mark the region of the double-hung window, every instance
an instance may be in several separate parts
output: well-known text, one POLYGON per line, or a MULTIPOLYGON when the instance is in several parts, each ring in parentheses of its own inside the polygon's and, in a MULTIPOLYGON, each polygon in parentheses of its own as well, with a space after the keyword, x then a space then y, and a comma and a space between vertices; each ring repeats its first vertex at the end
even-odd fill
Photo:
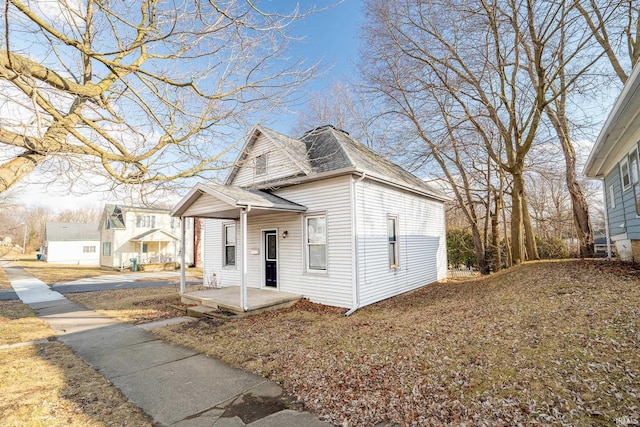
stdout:
POLYGON ((326 219, 326 215, 313 215, 305 217, 306 243, 305 257, 308 271, 327 271, 327 244, 326 219))
POLYGON ((389 265, 391 269, 395 269, 399 267, 398 246, 398 220, 397 216, 389 215, 387 218, 388 244, 389 265))
POLYGON ((236 224, 224 224, 224 266, 236 266, 236 224))
POLYGON ((103 256, 110 256, 111 254, 111 242, 103 242, 102 250, 103 256))
POLYGON ((629 166, 628 159, 625 157, 620 164, 620 170, 622 187, 623 191, 625 191, 629 189, 631 184, 631 181, 629 171, 629 166))

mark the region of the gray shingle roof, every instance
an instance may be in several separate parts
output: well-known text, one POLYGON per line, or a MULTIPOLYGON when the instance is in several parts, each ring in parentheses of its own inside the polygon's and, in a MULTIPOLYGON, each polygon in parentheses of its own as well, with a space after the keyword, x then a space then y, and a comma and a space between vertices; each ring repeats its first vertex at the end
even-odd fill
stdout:
POLYGON ((305 142, 312 167, 316 173, 331 171, 352 167, 373 176, 381 177, 392 183, 415 188, 441 198, 445 197, 440 192, 421 179, 392 162, 376 153, 350 136, 344 131, 337 129, 330 125, 326 125, 307 132, 301 139, 305 142))
POLYGON ((48 222, 45 226, 45 232, 44 241, 100 241, 100 234, 98 228, 98 223, 83 223, 61 222, 48 222))

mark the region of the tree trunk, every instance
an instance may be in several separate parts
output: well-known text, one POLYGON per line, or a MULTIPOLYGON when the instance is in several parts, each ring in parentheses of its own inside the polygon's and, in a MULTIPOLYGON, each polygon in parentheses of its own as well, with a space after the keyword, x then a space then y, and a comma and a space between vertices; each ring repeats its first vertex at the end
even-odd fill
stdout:
POLYGON ((524 258, 523 224, 523 209, 522 205, 523 189, 524 182, 521 172, 513 173, 513 188, 511 196, 512 201, 511 224, 511 265, 517 265, 523 262, 524 258))
POLYGON ((535 239, 535 234, 533 230, 526 192, 523 189, 522 204, 522 211, 523 223, 525 238, 526 251, 528 260, 538 260, 539 256, 535 239))
POLYGON ((499 220, 500 214, 502 207, 501 208, 502 203, 501 199, 496 196, 494 199, 495 209, 491 216, 491 235, 492 247, 494 251, 493 258, 493 269, 495 272, 500 271, 502 267, 501 250, 500 239, 499 220))
POLYGON ((555 111, 547 106, 546 112, 558 136, 563 152, 565 160, 565 176, 567 188, 571 197, 574 223, 580 246, 579 251, 581 257, 589 257, 594 255, 594 246, 593 233, 588 208, 588 204, 577 178, 576 171, 576 157, 575 150, 571 141, 569 127, 565 113, 564 107, 565 103, 565 97, 560 97, 556 103, 557 107, 555 111))

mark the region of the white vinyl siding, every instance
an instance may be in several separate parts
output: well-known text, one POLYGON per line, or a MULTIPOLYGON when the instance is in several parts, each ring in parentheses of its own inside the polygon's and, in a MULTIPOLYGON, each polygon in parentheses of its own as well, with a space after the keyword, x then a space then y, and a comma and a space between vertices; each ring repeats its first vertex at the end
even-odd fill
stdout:
POLYGON ((355 192, 357 200, 357 225, 359 266, 360 300, 361 305, 370 304, 428 284, 446 278, 447 268, 444 205, 440 202, 435 201, 382 184, 366 180, 357 184, 355 192), (397 221, 398 260, 400 269, 389 269, 388 212, 393 212, 401 221, 397 221))
POLYGON ((256 140, 243 164, 240 168, 231 185, 243 187, 260 182, 269 181, 280 178, 296 175, 302 172, 300 168, 290 159, 284 151, 288 148, 281 149, 270 141, 265 135, 261 134, 256 140), (265 155, 266 164, 264 166, 267 171, 263 174, 259 174, 257 169, 256 158, 265 155))
MULTIPOLYGON (((203 285, 207 286, 212 285, 215 277, 217 284, 224 286, 240 286, 241 268, 223 268, 223 238, 224 224, 229 222, 227 220, 209 219, 204 219, 202 225, 204 229, 203 236, 203 285)), ((236 265, 241 265, 243 253, 241 245, 240 232, 239 226, 237 227, 236 254, 236 265)))
MULTIPOLYGON (((248 218, 247 251, 242 250, 240 238, 238 241, 236 264, 241 266, 242 256, 247 255, 247 273, 246 282, 248 287, 264 287, 264 264, 263 231, 270 230, 277 231, 278 241, 277 249, 278 287, 280 291, 300 294, 314 302, 341 307, 351 307, 353 302, 352 274, 353 269, 350 191, 351 177, 345 176, 317 182, 307 183, 274 191, 277 195, 306 206, 309 212, 325 212, 327 220, 327 270, 325 274, 306 273, 304 250, 304 215, 300 213, 282 212, 264 213, 257 215, 250 214, 248 218), (286 230, 287 238, 282 237, 286 230)), ((204 277, 205 285, 214 275, 222 282, 222 286, 240 285, 240 269, 222 269, 222 233, 223 229, 221 220, 204 220, 204 277)), ((238 237, 241 231, 238 225, 238 237)))
POLYGON ((99 241, 46 241, 47 250, 44 259, 47 262, 52 263, 99 266, 99 259, 100 255, 96 249, 101 246, 99 241))
MULTIPOLYGON (((288 238, 280 241, 280 291, 299 293, 313 301, 328 305, 344 307, 353 307, 353 288, 352 275, 354 266, 352 248, 352 222, 350 190, 351 182, 350 175, 333 178, 284 188, 274 192, 279 196, 306 206, 309 213, 322 212, 326 213, 327 265, 326 274, 316 274, 304 272, 304 240, 302 235, 304 215, 295 214, 297 225, 295 230, 298 235, 295 240, 291 236, 290 228, 288 238), (290 270, 299 272, 299 276, 290 278, 285 272, 290 270)), ((281 233, 288 228, 279 227, 281 233)))

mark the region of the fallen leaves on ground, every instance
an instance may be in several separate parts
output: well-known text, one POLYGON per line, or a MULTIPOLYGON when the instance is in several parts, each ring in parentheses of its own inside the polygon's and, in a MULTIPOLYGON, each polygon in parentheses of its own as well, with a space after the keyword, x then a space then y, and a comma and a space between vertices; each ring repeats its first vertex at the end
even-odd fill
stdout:
POLYGON ((302 302, 291 308, 227 322, 203 321, 163 328, 154 332, 163 338, 192 347, 237 366, 276 380, 310 409, 336 425, 365 426, 381 423, 392 425, 587 425, 639 425, 640 416, 640 274, 635 265, 595 260, 533 262, 484 278, 437 284, 362 309, 346 318, 343 310, 302 302))
MULTIPOLYGON (((176 304, 180 301, 178 285, 171 287, 166 287, 112 290, 91 292, 71 293, 64 295, 69 299, 101 313, 115 318, 121 321, 134 324, 138 324, 167 319, 182 315, 182 313, 168 307, 167 304, 176 304)), ((187 286, 187 291, 199 289, 197 285, 187 286)))

